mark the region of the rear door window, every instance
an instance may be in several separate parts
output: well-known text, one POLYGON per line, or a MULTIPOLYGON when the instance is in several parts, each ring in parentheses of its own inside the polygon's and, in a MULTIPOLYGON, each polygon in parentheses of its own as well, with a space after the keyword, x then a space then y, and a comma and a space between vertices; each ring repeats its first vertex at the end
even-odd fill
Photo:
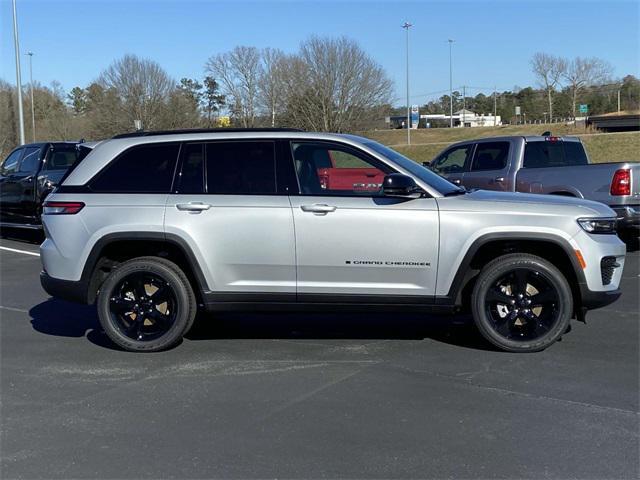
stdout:
POLYGON ((90 184, 90 188, 95 192, 108 193, 170 193, 174 172, 180 147, 178 143, 174 144, 156 144, 142 145, 130 148, 121 154, 99 173, 90 184))
POLYGON ((204 170, 204 160, 205 144, 187 144, 183 146, 182 165, 181 171, 179 175, 179 180, 178 193, 183 194, 200 194, 205 193, 204 170))
POLYGON ((471 166, 471 171, 496 170, 502 170, 506 168, 507 164, 509 149, 509 142, 482 142, 477 144, 473 159, 471 166))
POLYGON ((272 194, 276 193, 276 165, 275 142, 271 141, 238 141, 234 142, 216 142, 206 144, 206 188, 208 194, 247 194, 251 195, 272 194))
POLYGON ((46 162, 45 169, 48 170, 67 170, 74 164, 79 155, 78 149, 74 146, 54 146, 50 151, 46 162))
POLYGON ((531 141, 526 143, 524 157, 524 168, 539 168, 584 165, 588 164, 588 160, 583 145, 579 142, 565 141, 559 140, 553 141, 546 140, 542 141, 531 141))

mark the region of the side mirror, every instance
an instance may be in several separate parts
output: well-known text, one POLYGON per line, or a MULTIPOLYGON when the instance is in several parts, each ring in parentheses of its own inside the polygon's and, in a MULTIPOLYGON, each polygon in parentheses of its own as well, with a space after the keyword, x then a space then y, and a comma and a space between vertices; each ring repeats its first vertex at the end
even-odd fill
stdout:
POLYGON ((420 198, 423 193, 422 189, 417 185, 412 177, 398 173, 394 173, 385 176, 382 185, 383 194, 390 197, 409 198, 420 198))
POLYGON ((422 162, 422 164, 424 167, 430 168, 431 166, 431 161, 426 161, 422 162))

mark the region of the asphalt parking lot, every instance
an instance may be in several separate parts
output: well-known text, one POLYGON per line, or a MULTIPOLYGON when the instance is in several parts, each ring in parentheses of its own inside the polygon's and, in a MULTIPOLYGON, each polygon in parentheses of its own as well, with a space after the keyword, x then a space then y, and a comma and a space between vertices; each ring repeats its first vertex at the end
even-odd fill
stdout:
POLYGON ((36 242, 1 238, 0 248, 1 478, 475 478, 639 478, 639 254, 630 252, 624 274, 622 299, 607 308, 589 313, 587 326, 577 322, 563 340, 542 353, 522 355, 497 352, 484 342, 466 320, 399 314, 229 314, 200 318, 190 336, 176 349, 158 354, 132 354, 116 350, 100 331, 94 308, 50 299, 37 282, 40 268, 36 242))

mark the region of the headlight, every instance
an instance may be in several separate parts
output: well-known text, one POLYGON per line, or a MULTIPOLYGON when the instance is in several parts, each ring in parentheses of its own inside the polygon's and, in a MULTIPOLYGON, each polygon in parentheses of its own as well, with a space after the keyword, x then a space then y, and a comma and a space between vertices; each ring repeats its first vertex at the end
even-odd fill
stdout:
POLYGON ((577 220, 582 229, 589 233, 596 234, 612 234, 616 233, 616 218, 582 218, 577 220))

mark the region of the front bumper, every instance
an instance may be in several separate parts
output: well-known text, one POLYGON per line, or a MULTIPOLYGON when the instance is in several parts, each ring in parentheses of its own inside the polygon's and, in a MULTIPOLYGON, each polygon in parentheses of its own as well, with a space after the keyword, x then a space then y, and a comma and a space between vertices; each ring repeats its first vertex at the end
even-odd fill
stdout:
POLYGON ((615 211, 618 221, 618 225, 619 229, 640 229, 640 205, 627 205, 623 206, 610 206, 615 211))
POLYGON ((606 306, 616 301, 621 295, 622 291, 619 289, 604 291, 595 291, 589 290, 585 284, 580 284, 581 302, 581 307, 587 310, 592 310, 606 306))

